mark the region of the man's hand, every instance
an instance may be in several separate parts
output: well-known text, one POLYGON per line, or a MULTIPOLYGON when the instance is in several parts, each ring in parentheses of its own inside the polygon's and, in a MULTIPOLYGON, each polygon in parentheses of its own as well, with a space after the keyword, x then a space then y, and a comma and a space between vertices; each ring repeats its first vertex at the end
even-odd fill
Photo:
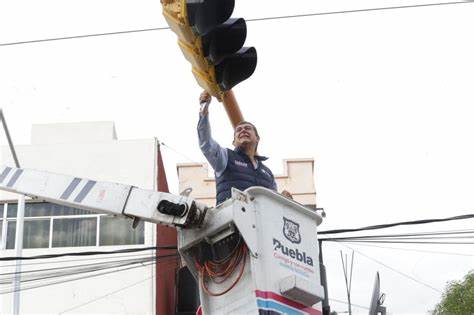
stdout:
POLYGON ((208 108, 212 98, 210 94, 206 91, 203 91, 200 96, 199 101, 201 106, 200 111, 200 115, 203 116, 207 115, 208 113, 208 108))

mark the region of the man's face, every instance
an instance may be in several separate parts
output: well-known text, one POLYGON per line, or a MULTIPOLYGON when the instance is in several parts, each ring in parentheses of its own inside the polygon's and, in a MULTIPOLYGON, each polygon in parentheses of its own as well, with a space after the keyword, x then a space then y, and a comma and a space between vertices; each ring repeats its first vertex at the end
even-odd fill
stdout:
POLYGON ((237 126, 234 131, 234 138, 233 145, 236 147, 248 146, 249 145, 255 147, 257 144, 259 139, 258 138, 252 125, 248 124, 249 123, 245 123, 237 126))

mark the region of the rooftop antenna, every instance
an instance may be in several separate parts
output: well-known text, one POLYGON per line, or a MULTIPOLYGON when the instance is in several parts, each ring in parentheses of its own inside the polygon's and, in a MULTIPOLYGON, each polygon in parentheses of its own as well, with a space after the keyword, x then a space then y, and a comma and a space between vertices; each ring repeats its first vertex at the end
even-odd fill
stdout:
POLYGON ((386 315, 386 307, 382 306, 383 303, 385 299, 385 295, 384 293, 380 294, 380 279, 379 274, 377 271, 376 275, 370 304, 369 315, 376 315, 380 314, 382 315, 386 315))
POLYGON ((352 251, 352 254, 350 266, 350 274, 348 274, 349 265, 348 267, 347 253, 344 260, 343 256, 342 251, 340 251, 342 265, 345 279, 347 296, 348 302, 348 311, 349 315, 353 314, 352 313, 351 306, 351 301, 350 297, 352 280, 353 263, 354 257, 354 251, 352 251))

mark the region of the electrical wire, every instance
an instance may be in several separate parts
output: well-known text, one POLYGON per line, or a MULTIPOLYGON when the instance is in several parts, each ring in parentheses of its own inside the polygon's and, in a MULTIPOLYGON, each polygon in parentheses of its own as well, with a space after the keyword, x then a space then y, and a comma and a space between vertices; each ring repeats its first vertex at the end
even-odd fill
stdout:
POLYGON ((353 238, 347 237, 349 238, 325 238, 321 240, 324 241, 362 241, 368 241, 366 242, 375 241, 379 241, 386 240, 395 241, 418 240, 422 241, 429 240, 437 241, 438 240, 461 240, 470 239, 474 238, 473 234, 468 235, 454 236, 436 236, 416 237, 371 237, 359 238, 357 237, 353 238))
POLYGON ((12 293, 18 291, 24 291, 39 288, 47 287, 53 285, 66 283, 74 281, 86 279, 100 276, 115 273, 129 270, 139 268, 145 267, 156 263, 154 262, 150 263, 143 264, 139 266, 134 266, 117 270, 110 271, 94 274, 81 277, 75 277, 77 278, 55 281, 54 281, 44 284, 33 285, 28 287, 20 287, 20 289, 16 290, 15 289, 0 291, 0 295, 2 295, 12 293))
POLYGON ((77 305, 73 307, 62 311, 58 313, 60 315, 82 307, 109 296, 114 294, 132 287, 152 279, 155 276, 152 276, 131 284, 121 288, 117 290, 115 290, 106 294, 90 300, 81 304, 77 305))
POLYGON ((170 150, 179 155, 183 157, 190 162, 198 164, 202 164, 203 168, 208 172, 210 171, 206 163, 198 162, 188 157, 188 156, 173 148, 163 142, 160 141, 159 144, 170 150))
POLYGON ((35 285, 27 287, 23 286, 16 290, 12 289, 0 291, 0 295, 9 294, 9 293, 25 291, 33 289, 41 288, 46 287, 53 285, 71 282, 74 281, 86 279, 100 276, 128 270, 145 267, 151 264, 149 263, 150 264, 145 264, 138 266, 134 266, 122 269, 100 273, 85 276, 81 277, 78 277, 71 279, 56 281, 51 282, 44 284, 35 285))
POLYGON ((354 251, 368 259, 373 261, 382 266, 389 269, 398 274, 430 289, 436 291, 436 292, 441 294, 443 292, 430 285, 423 282, 416 278, 411 276, 388 265, 361 252, 347 245, 340 243, 341 245, 346 247, 354 251))
MULTIPOLYGON (((426 232, 414 233, 392 234, 366 235, 360 236, 340 237, 336 237, 320 238, 321 241, 328 240, 341 240, 364 239, 374 239, 381 238, 379 239, 390 238, 405 238, 409 239, 409 237, 418 236, 422 239, 421 235, 422 236, 429 236, 450 235, 454 235, 473 234, 474 230, 453 230, 449 231, 444 231, 426 232)), ((463 236, 458 238, 464 238, 463 236)))
MULTIPOLYGON (((337 299, 331 298, 328 299, 331 301, 332 301, 345 304, 348 305, 349 303, 345 301, 337 299)), ((355 304, 351 302, 351 306, 354 306, 360 308, 369 310, 370 308, 368 307, 356 304, 355 304)))
MULTIPOLYGON (((87 264, 71 265, 60 267, 49 268, 37 269, 27 270, 23 270, 19 272, 13 272, 1 273, 0 276, 5 276, 21 274, 22 275, 26 275, 36 273, 58 271, 68 270, 76 268, 84 268, 101 266, 117 264, 130 262, 141 261, 145 261, 152 260, 157 258, 157 256, 147 256, 148 257, 137 258, 125 259, 115 260, 103 262, 87 264)), ((0 282, 1 280, 3 278, 0 278, 0 282)))
MULTIPOLYGON (((68 260, 52 261, 48 260, 48 261, 39 262, 21 263, 22 267, 25 266, 43 265, 48 264, 46 265, 55 264, 61 264, 73 262, 87 262, 91 261, 100 260, 110 259, 111 258, 107 256, 105 257, 97 257, 81 259, 74 259, 68 260)), ((114 256, 114 258, 128 258, 149 257, 154 254, 149 253, 149 254, 128 255, 124 255, 114 256)), ((3 265, 2 263, 1 267, 15 267, 16 265, 17 264, 3 265)))
MULTIPOLYGON (((48 272, 41 274, 37 274, 25 275, 21 277, 21 283, 24 283, 49 279, 56 278, 66 277, 74 275, 90 273, 94 272, 114 268, 118 268, 133 265, 145 263, 151 261, 149 260, 136 261, 124 263, 112 264, 107 264, 99 266, 83 268, 77 268, 74 270, 68 270, 60 272, 57 271, 53 272, 48 272)), ((1 279, 0 284, 4 285, 13 283, 15 276, 11 277, 5 277, 1 279)))
POLYGON ((462 256, 473 257, 474 255, 474 254, 465 254, 461 253, 449 252, 434 251, 417 249, 404 248, 385 246, 381 246, 368 244, 352 242, 350 241, 340 242, 342 243, 347 243, 358 246, 372 247, 375 248, 387 249, 398 250, 415 252, 426 253, 439 254, 457 256, 462 256))
POLYGON ((39 43, 46 42, 66 40, 73 39, 77 39, 95 37, 107 36, 114 35, 118 35, 134 33, 146 32, 153 31, 159 31, 169 29, 169 27, 157 27, 155 28, 151 28, 131 30, 119 31, 110 32, 79 35, 60 37, 40 39, 34 40, 21 41, 6 43, 0 43, 0 47, 3 46, 9 46, 27 44, 39 43))
POLYGON ((351 232, 356 232, 368 230, 383 229, 397 226, 410 225, 415 225, 433 223, 451 221, 462 220, 474 218, 474 214, 465 214, 467 215, 462 215, 445 218, 439 219, 429 219, 409 221, 405 221, 393 223, 377 225, 363 227, 359 228, 341 229, 322 231, 318 232, 319 235, 332 234, 344 233, 351 232))
POLYGON ((416 8, 438 6, 464 4, 465 4, 474 2, 473 0, 467 0, 463 1, 441 2, 434 3, 422 4, 405 5, 399 6, 392 6, 371 8, 355 9, 349 10, 322 12, 310 13, 304 14, 288 15, 271 17, 267 17, 250 19, 246 19, 246 21, 263 21, 285 19, 298 18, 318 16, 325 15, 344 14, 351 13, 370 12, 388 10, 392 10, 412 8, 416 8))
POLYGON ((49 259, 70 256, 83 256, 100 255, 104 255, 122 253, 128 253, 144 251, 151 250, 173 250, 178 248, 175 246, 152 246, 154 247, 134 248, 130 248, 112 251, 96 251, 76 252, 56 254, 51 254, 34 256, 26 257, 0 257, 0 261, 23 260, 49 259))
MULTIPOLYGON (((355 13, 366 12, 374 12, 378 11, 426 7, 441 6, 465 4, 474 2, 474 0, 465 0, 463 1, 440 2, 424 4, 417 4, 401 6, 395 6, 381 7, 347 10, 337 11, 317 12, 304 14, 300 14, 280 16, 264 17, 259 18, 247 19, 248 22, 253 22, 285 19, 309 17, 317 16, 330 15, 355 13)), ((64 40, 85 38, 127 34, 136 33, 167 30, 170 27, 158 27, 154 28, 150 28, 130 30, 80 35, 51 38, 1 43, 0 42, 0 47, 27 44, 39 43, 64 40)))
MULTIPOLYGON (((378 240, 352 240, 349 242, 366 243, 383 243, 404 244, 429 244, 450 245, 470 245, 474 244, 474 242, 456 242, 426 241, 398 241, 378 240)), ((338 243, 342 243, 345 241, 333 241, 338 243)), ((331 241, 333 240, 329 240, 327 241, 331 241)))
MULTIPOLYGON (((21 277, 21 282, 28 282, 37 281, 54 278, 67 277, 73 275, 83 274, 114 268, 118 268, 131 265, 138 264, 142 264, 148 262, 172 260, 178 257, 177 255, 164 255, 158 257, 154 259, 143 260, 128 262, 123 262, 119 264, 106 264, 99 266, 83 268, 78 268, 71 270, 60 272, 46 272, 27 275, 21 277)), ((5 285, 11 284, 15 277, 3 277, 2 280, 2 284, 5 285)))

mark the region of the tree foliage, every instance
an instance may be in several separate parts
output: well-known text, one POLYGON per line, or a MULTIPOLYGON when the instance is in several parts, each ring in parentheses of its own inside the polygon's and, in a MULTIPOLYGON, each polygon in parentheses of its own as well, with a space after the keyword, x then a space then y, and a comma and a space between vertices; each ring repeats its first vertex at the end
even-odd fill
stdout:
POLYGON ((444 293, 443 294, 441 302, 437 305, 432 315, 474 315, 474 270, 471 270, 464 278, 462 281, 455 281, 449 282, 444 293))

